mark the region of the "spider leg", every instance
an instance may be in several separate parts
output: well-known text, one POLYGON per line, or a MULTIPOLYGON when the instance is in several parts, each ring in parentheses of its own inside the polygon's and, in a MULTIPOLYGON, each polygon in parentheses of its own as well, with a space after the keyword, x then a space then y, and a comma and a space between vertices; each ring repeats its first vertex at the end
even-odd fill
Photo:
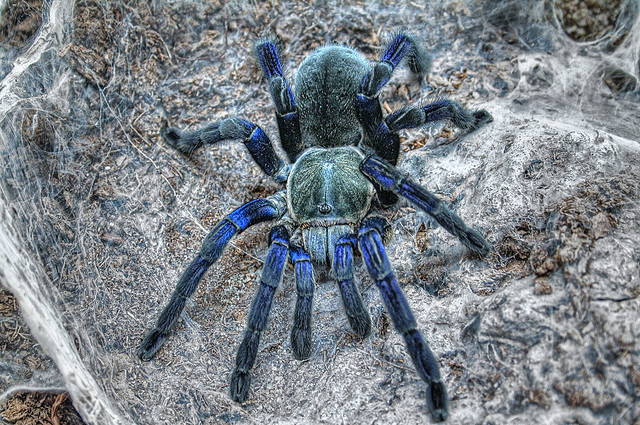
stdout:
POLYGON ((268 220, 279 219, 286 212, 286 202, 284 191, 269 197, 250 201, 232 212, 220 221, 210 232, 205 239, 199 254, 191 263, 183 273, 168 303, 159 316, 155 326, 144 338, 138 350, 138 356, 143 360, 150 360, 157 352, 166 340, 168 335, 175 325, 185 305, 186 301, 195 291, 199 282, 209 267, 219 258, 230 239, 250 226, 268 220))
POLYGON ((355 235, 348 235, 339 239, 335 247, 335 252, 333 266, 334 275, 340 289, 341 294, 346 314, 352 329, 360 338, 365 338, 371 333, 371 322, 369 314, 363 304, 361 297, 355 284, 353 272, 353 250, 357 245, 357 240, 355 235))
POLYGON ((240 139, 244 143, 252 157, 264 172, 279 182, 286 181, 289 169, 275 151, 269 138, 260 127, 248 121, 237 118, 228 118, 212 124, 198 130, 187 132, 174 127, 167 127, 162 130, 162 134, 167 143, 181 152, 190 153, 205 144, 213 144, 227 140, 240 139))
POLYGON ((394 70, 405 56, 408 56, 410 69, 415 73, 421 76, 425 74, 430 66, 430 58, 418 45, 412 37, 404 33, 399 33, 393 39, 380 59, 365 76, 360 85, 355 104, 357 116, 363 127, 366 135, 365 142, 373 149, 375 153, 394 165, 397 163, 400 146, 399 136, 389 130, 383 120, 383 116, 379 100, 378 101, 380 91, 389 80, 394 70))
POLYGON ((294 357, 299 360, 307 359, 310 355, 312 346, 311 333, 312 304, 315 284, 313 272, 309 254, 301 247, 294 245, 290 245, 290 261, 294 265, 297 291, 297 298, 291 335, 291 344, 294 357))
POLYGON ((434 195, 402 174, 396 168, 377 156, 371 154, 366 157, 360 165, 360 169, 371 181, 380 186, 384 190, 396 193, 406 198, 431 216, 444 228, 450 233, 455 236, 468 248, 475 253, 485 256, 489 251, 491 246, 479 232, 466 226, 462 219, 450 210, 434 195))
POLYGON ((473 130, 477 129, 493 120, 492 116, 485 110, 470 111, 457 102, 446 99, 441 100, 419 107, 406 107, 387 116, 384 120, 384 124, 379 128, 380 138, 386 130, 394 133, 402 129, 415 128, 433 122, 449 120, 458 127, 465 130, 473 130))
MULTIPOLYGON (((416 128, 431 122, 449 120, 460 128, 472 131, 494 120, 486 110, 470 111, 455 101, 444 99, 421 107, 407 107, 393 113, 384 118, 377 129, 373 138, 374 145, 380 148, 376 150, 376 155, 387 161, 390 165, 395 165, 397 158, 397 153, 392 156, 388 153, 380 155, 377 151, 381 149, 387 152, 398 152, 395 146, 399 147, 399 137, 397 132, 403 129, 416 128)), ((392 204, 398 201, 396 197, 376 184, 379 198, 384 204, 392 204)))
POLYGON ((284 267, 289 251, 289 234, 284 226, 278 225, 273 228, 269 236, 270 244, 270 250, 262 272, 259 289, 254 298, 249 315, 243 340, 238 349, 236 357, 236 367, 231 376, 230 389, 231 398, 237 402, 245 402, 250 385, 251 378, 249 372, 255 361, 259 345, 260 337, 266 326, 275 290, 281 281, 284 267))
POLYGON ((294 163, 297 157, 304 148, 301 137, 299 118, 299 114, 296 106, 293 94, 283 74, 276 46, 272 41, 265 40, 260 42, 256 46, 256 55, 266 78, 269 84, 269 89, 276 108, 276 114, 280 135, 281 144, 287 155, 290 162, 294 163))
POLYGON ((437 360, 418 330, 416 321, 404 295, 395 278, 383 246, 383 238, 385 219, 378 217, 371 217, 364 220, 359 231, 358 238, 363 258, 369 272, 379 289, 395 328, 402 336, 415 367, 422 380, 427 383, 427 401, 433 420, 437 422, 446 420, 448 413, 448 395, 440 374, 437 360))

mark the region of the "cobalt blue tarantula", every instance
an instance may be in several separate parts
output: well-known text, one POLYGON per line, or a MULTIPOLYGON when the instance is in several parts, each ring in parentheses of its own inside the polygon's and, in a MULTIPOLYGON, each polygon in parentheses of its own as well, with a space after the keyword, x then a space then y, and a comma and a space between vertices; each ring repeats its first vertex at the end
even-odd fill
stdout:
POLYGON ((359 252, 384 301, 395 328, 403 337, 418 374, 427 384, 427 403, 434 421, 444 421, 448 415, 448 395, 440 374, 437 360, 419 331, 411 310, 395 277, 384 248, 392 234, 391 226, 385 219, 372 213, 373 205, 390 205, 402 196, 430 215, 474 253, 485 255, 491 247, 480 233, 468 227, 435 196, 395 169, 400 149, 399 130, 419 127, 432 122, 448 120, 460 128, 473 130, 493 119, 485 110, 471 112, 452 100, 442 100, 422 106, 410 106, 383 117, 378 95, 405 56, 412 72, 423 75, 430 59, 408 34, 400 33, 393 38, 378 62, 372 66, 360 53, 344 46, 328 46, 317 49, 304 60, 298 70, 293 93, 284 77, 275 44, 265 39, 256 45, 256 55, 269 84, 269 90, 275 104, 281 144, 289 163, 279 157, 266 134, 257 125, 239 118, 224 119, 196 131, 184 132, 171 126, 163 130, 164 139, 179 151, 189 153, 201 146, 234 139, 242 140, 255 161, 266 174, 285 185, 286 189, 266 198, 250 201, 223 218, 206 237, 199 253, 183 273, 167 305, 161 313, 154 328, 145 337, 137 354, 144 360, 150 360, 163 344, 207 269, 217 260, 232 237, 257 223, 269 220, 277 221, 269 236, 270 249, 262 272, 259 288, 251 307, 244 336, 237 353, 235 369, 231 375, 230 396, 237 402, 245 401, 250 385, 250 371, 255 361, 261 335, 265 328, 274 294, 281 281, 287 258, 292 263, 296 280, 297 298, 291 334, 292 353, 298 359, 309 358, 312 346, 311 321, 314 280, 312 264, 331 270, 339 286, 345 311, 352 330, 363 339, 371 332, 371 321, 355 283, 353 272, 354 256, 359 252))

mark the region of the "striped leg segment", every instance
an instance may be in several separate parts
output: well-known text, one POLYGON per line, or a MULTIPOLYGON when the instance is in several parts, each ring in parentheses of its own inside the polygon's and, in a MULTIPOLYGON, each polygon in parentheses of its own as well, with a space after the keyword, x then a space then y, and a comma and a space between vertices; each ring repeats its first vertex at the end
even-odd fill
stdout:
POLYGON ((448 416, 448 397, 445 385, 442 381, 437 360, 417 328, 416 321, 404 295, 396 280, 385 252, 382 240, 385 220, 377 217, 372 217, 364 220, 358 235, 361 252, 369 273, 376 283, 379 289, 395 328, 402 336, 415 367, 421 379, 427 383, 427 401, 433 420, 437 422, 445 420, 448 416))
POLYGON ((312 266, 309 254, 302 248, 294 245, 290 245, 290 260, 294 267, 297 293, 297 299, 294 313, 293 326, 291 333, 291 344, 294 357, 299 360, 307 359, 310 355, 312 347, 312 307, 315 283, 312 266))
POLYGON ((371 320, 356 286, 353 273, 353 251, 357 244, 357 239, 353 234, 340 238, 336 244, 333 266, 334 275, 339 287, 341 294, 346 314, 352 329, 360 338, 365 338, 371 333, 371 320))
POLYGON ((295 102, 291 89, 284 77, 276 46, 272 41, 267 40, 259 42, 256 46, 256 54, 265 76, 269 83, 269 89, 276 108, 276 114, 280 135, 281 144, 287 155, 290 162, 293 163, 304 148, 301 137, 298 111, 295 102))
POLYGON ((396 132, 403 129, 417 128, 429 123, 441 121, 449 120, 456 126, 465 130, 474 130, 492 121, 492 116, 485 110, 470 111, 454 100, 443 99, 420 107, 410 107, 404 108, 387 116, 384 120, 383 128, 387 131, 396 132))
POLYGON ((434 195, 416 183, 406 177, 386 161, 374 155, 368 155, 360 166, 361 171, 373 182, 385 190, 394 192, 406 198, 431 216, 444 228, 450 233, 455 236, 470 250, 480 255, 486 255, 492 247, 479 232, 466 226, 462 219, 450 210, 434 195))
POLYGON ((258 291, 254 298, 249 315, 243 340, 238 349, 236 357, 236 367, 231 377, 230 388, 230 394, 232 399, 237 402, 245 402, 250 386, 251 378, 249 372, 255 361, 261 335, 266 327, 268 317, 275 292, 282 279, 283 271, 289 252, 289 235, 285 227, 280 225, 273 228, 270 234, 270 250, 262 274, 258 291))
POLYGON ((368 144, 378 156, 382 157, 389 162, 395 165, 399 156, 400 142, 399 136, 391 131, 384 122, 379 100, 379 92, 389 80, 394 70, 406 55, 410 68, 415 74, 424 75, 430 66, 429 56, 417 45, 413 38, 406 34, 400 33, 394 37, 379 60, 365 76, 362 81, 355 102, 357 116, 363 127, 367 136, 368 144))
POLYGON ((269 138, 260 127, 248 121, 237 118, 228 118, 195 131, 187 132, 174 127, 168 127, 162 130, 162 134, 167 143, 181 152, 189 153, 206 144, 213 144, 228 140, 242 140, 252 157, 265 173, 280 182, 285 182, 288 168, 275 151, 269 138))
POLYGON ((139 357, 143 360, 150 360, 157 352, 166 340, 168 335, 175 325, 185 305, 186 301, 195 291, 198 284, 209 267, 217 260, 232 237, 252 225, 269 220, 279 219, 286 212, 286 200, 284 191, 269 197, 250 201, 228 215, 214 227, 206 237, 199 254, 191 263, 183 273, 167 305, 161 313, 154 328, 144 338, 138 350, 139 357))
POLYGON ((379 60, 370 71, 363 79, 360 85, 360 93, 371 98, 377 97, 380 91, 389 80, 393 72, 406 55, 408 58, 408 64, 412 72, 421 76, 427 73, 431 65, 430 59, 426 52, 425 53, 410 35, 403 33, 398 33, 392 40, 379 60))

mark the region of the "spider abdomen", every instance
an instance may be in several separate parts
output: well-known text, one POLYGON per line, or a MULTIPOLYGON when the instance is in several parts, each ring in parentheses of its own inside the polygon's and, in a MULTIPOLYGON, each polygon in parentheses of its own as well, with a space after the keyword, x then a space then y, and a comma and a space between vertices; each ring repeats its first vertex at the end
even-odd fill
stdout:
POLYGON ((306 147, 330 147, 352 145, 357 145, 361 138, 361 127, 357 119, 354 102, 360 83, 370 68, 370 63, 358 52, 345 46, 327 46, 317 50, 307 57, 300 66, 295 82, 294 93, 300 115, 300 128, 303 142, 306 147))

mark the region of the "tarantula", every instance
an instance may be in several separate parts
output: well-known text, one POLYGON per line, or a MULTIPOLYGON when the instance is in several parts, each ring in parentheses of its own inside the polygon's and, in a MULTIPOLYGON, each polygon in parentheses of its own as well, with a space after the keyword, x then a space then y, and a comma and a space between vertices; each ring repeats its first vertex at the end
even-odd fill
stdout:
POLYGON ((259 222, 276 220, 269 236, 269 252, 261 276, 260 285, 251 307, 244 336, 238 350, 230 385, 230 397, 237 402, 245 401, 250 385, 250 371, 255 361, 261 335, 265 328, 275 290, 280 283, 287 258, 294 266, 297 294, 291 337, 292 352, 296 359, 309 358, 312 346, 311 321, 314 280, 312 264, 332 270, 339 287, 346 314, 353 332, 363 339, 371 332, 371 321, 355 283, 353 271, 354 256, 359 252, 384 301, 395 328, 403 337, 418 374, 427 384, 427 403, 434 421, 442 421, 448 417, 448 395, 440 374, 437 360, 419 331, 411 310, 395 277, 384 248, 392 234, 391 225, 383 218, 372 213, 372 205, 390 205, 402 196, 430 215, 474 253, 485 255, 491 247, 480 233, 468 227, 435 196, 396 169, 400 146, 399 130, 419 127, 432 122, 449 120, 462 129, 474 130, 493 119, 485 110, 470 111, 453 100, 441 100, 425 105, 407 107, 383 117, 378 95, 403 58, 407 57, 410 70, 421 76, 428 70, 429 58, 410 35, 399 33, 393 37, 379 61, 372 66, 361 54, 350 48, 334 45, 319 48, 307 57, 299 67, 293 93, 284 77, 275 42, 262 39, 255 47, 257 58, 267 80, 275 106, 281 144, 287 156, 288 164, 276 153, 269 137, 256 125, 240 118, 228 118, 192 132, 185 132, 173 127, 162 129, 163 138, 178 151, 189 153, 201 146, 233 139, 242 140, 255 161, 265 173, 287 188, 271 196, 246 203, 222 219, 205 238, 199 253, 183 273, 167 305, 161 313, 155 326, 142 341, 138 354, 144 360, 150 360, 163 344, 207 269, 217 260, 232 237, 259 222))

